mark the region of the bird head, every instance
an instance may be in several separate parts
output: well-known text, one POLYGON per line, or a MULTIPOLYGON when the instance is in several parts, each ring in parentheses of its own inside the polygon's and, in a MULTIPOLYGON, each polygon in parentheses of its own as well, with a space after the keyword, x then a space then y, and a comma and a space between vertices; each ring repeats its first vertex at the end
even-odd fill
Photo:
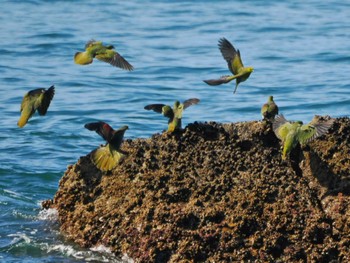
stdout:
POLYGON ((174 109, 176 109, 180 106, 180 102, 179 101, 175 101, 174 105, 174 109))
POLYGON ((119 129, 121 130, 125 130, 129 129, 127 125, 123 126, 119 129))
POLYGON ((247 67, 247 71, 251 73, 255 70, 254 69, 253 67, 247 67))

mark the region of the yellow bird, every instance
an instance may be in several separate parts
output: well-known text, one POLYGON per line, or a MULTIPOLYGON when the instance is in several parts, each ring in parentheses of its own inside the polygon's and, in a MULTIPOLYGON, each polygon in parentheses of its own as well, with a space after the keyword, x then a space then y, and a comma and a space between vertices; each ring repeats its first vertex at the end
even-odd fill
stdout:
POLYGON ((38 111, 39 115, 45 115, 52 100, 55 92, 55 88, 56 87, 52 86, 47 90, 45 88, 41 88, 29 91, 30 92, 26 93, 22 101, 20 110, 21 114, 20 118, 17 124, 20 128, 24 127, 28 121, 34 114, 36 110, 38 111))
POLYGON ((243 63, 241 59, 240 51, 235 49, 233 45, 225 38, 221 38, 218 45, 224 59, 227 61, 229 70, 234 74, 231 76, 227 75, 220 77, 222 78, 216 79, 205 80, 203 81, 209 85, 219 85, 230 82, 235 79, 236 81, 236 85, 234 91, 235 94, 239 83, 243 82, 249 78, 250 74, 254 71, 254 67, 244 67, 243 63))
POLYGON ((120 162, 124 155, 120 149, 125 132, 128 128, 128 126, 124 126, 117 130, 115 130, 108 124, 104 122, 100 121, 99 122, 87 123, 84 127, 89 130, 94 131, 100 135, 103 139, 107 141, 106 145, 98 147, 98 148, 91 152, 91 159, 95 166, 102 171, 107 171, 111 170, 120 162))
POLYGON ((303 125, 303 122, 301 121, 290 122, 285 119, 283 115, 277 115, 273 123, 273 129, 277 137, 282 141, 283 145, 282 159, 285 160, 289 155, 292 150, 298 143, 305 144, 309 142, 326 133, 327 133, 328 129, 333 125, 334 119, 331 119, 326 121, 322 121, 315 117, 313 119, 310 123, 303 125))
POLYGON ((114 50, 114 46, 110 45, 104 46, 101 41, 90 40, 86 43, 84 52, 77 52, 74 57, 75 64, 86 65, 92 63, 94 58, 96 58, 101 61, 111 64, 113 66, 118 67, 125 70, 131 71, 135 68, 123 57, 116 51, 114 50))

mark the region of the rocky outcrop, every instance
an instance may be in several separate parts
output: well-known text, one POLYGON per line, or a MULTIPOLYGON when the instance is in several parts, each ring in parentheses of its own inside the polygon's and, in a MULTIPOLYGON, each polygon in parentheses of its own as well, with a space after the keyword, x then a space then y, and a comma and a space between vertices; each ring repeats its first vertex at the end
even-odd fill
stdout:
POLYGON ((102 173, 94 167, 88 156, 81 157, 76 164, 69 166, 59 184, 59 188, 53 200, 44 203, 44 207, 55 207, 58 211, 62 234, 86 248, 101 244, 109 248, 117 255, 125 253, 137 262, 230 262, 234 261, 287 262, 350 262, 350 157, 350 119, 338 118, 328 133, 302 148, 293 149, 290 160, 282 161, 279 141, 268 126, 261 122, 252 122, 225 124, 209 123, 188 125, 183 132, 173 135, 159 133, 148 139, 125 140, 121 148, 129 154, 111 173, 102 173))

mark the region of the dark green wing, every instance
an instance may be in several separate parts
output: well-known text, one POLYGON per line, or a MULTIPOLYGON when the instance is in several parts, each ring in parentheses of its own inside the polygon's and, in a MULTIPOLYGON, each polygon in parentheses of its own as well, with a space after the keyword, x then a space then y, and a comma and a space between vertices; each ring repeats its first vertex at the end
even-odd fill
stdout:
POLYGON ((134 69, 132 65, 123 57, 117 52, 111 49, 106 48, 104 52, 97 55, 95 57, 100 60, 107 63, 111 64, 113 66, 118 67, 125 70, 131 71, 134 69))
POLYGON ((189 99, 183 102, 183 109, 185 109, 192 105, 197 104, 198 104, 200 100, 196 98, 193 98, 189 99))
POLYGON ((55 88, 53 84, 48 90, 46 90, 41 98, 41 100, 39 103, 38 109, 37 109, 39 114, 41 115, 45 115, 51 102, 53 98, 55 93, 55 88))
POLYGON ((144 107, 145 110, 152 110, 158 113, 162 113, 162 108, 167 105, 163 104, 151 104, 144 107))
POLYGON ((111 139, 111 140, 110 144, 117 150, 119 150, 120 146, 122 142, 122 140, 124 136, 125 131, 128 129, 128 126, 122 126, 122 127, 114 131, 114 133, 111 139))
POLYGON ((241 59, 240 52, 240 51, 235 49, 231 43, 225 38, 221 38, 218 45, 223 57, 227 61, 230 71, 235 75, 239 73, 239 68, 240 70, 243 66, 244 67, 241 59))

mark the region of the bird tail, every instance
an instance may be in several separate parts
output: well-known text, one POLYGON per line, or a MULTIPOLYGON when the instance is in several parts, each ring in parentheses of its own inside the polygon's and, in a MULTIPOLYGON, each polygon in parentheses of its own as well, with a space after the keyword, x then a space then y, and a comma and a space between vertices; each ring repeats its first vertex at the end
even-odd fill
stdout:
POLYGON ((102 171, 109 171, 116 167, 117 165, 125 155, 112 147, 108 144, 107 145, 99 147, 92 152, 90 156, 92 161, 96 167, 102 171))
POLYGON ((84 65, 91 64, 93 61, 93 57, 87 52, 77 52, 74 57, 74 60, 76 64, 84 65))
POLYGON ((17 125, 21 128, 23 128, 34 113, 34 111, 26 110, 28 109, 24 108, 21 113, 21 115, 18 121, 17 125))
POLYGON ((21 115, 21 116, 17 124, 20 128, 23 128, 26 124, 28 120, 24 115, 21 115))

